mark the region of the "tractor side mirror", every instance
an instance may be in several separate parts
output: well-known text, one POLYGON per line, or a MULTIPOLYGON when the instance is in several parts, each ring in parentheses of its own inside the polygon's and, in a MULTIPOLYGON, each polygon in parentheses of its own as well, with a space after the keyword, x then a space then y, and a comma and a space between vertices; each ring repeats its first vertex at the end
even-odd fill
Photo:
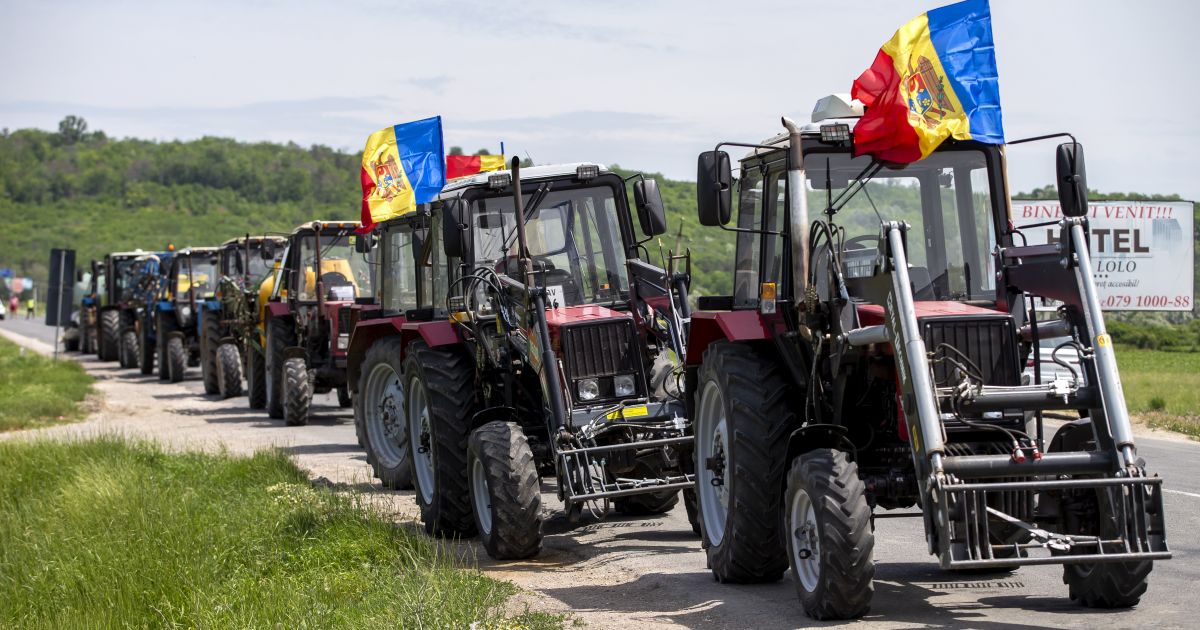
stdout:
POLYGON ((276 253, 275 243, 268 240, 263 241, 259 251, 261 260, 274 260, 276 253))
POLYGON ((463 258, 465 249, 464 236, 461 226, 463 222, 463 209, 465 204, 459 199, 450 199, 443 202, 442 231, 442 238, 444 253, 449 258, 463 258))
POLYGON ((1057 181, 1058 193, 1062 211, 1065 216, 1074 217, 1085 216, 1088 212, 1087 190, 1084 155, 1082 145, 1075 142, 1060 144, 1057 149, 1057 181))
POLYGON ((375 242, 375 236, 373 232, 368 234, 356 235, 354 237, 354 248, 357 253, 362 254, 368 254, 374 246, 375 242))
POLYGON ((708 151, 700 154, 698 159, 697 182, 697 205, 700 224, 707 226, 722 226, 729 222, 732 212, 732 180, 730 162, 728 153, 723 151, 708 151))
POLYGON ((634 199, 642 232, 648 237, 656 236, 664 233, 667 227, 663 203, 657 181, 653 179, 640 179, 633 184, 634 199))

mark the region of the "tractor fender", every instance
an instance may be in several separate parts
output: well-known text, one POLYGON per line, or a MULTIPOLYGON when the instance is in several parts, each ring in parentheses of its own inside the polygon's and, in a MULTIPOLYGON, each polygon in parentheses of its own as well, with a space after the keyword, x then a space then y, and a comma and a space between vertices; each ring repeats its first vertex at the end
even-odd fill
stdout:
POLYGON ((282 317, 290 315, 290 308, 288 304, 284 302, 269 302, 267 305, 267 313, 269 317, 282 317))
POLYGON ((186 332, 179 330, 168 332, 167 339, 171 339, 176 338, 180 339, 184 341, 186 346, 186 339, 187 337, 186 332))
POLYGON ((758 310, 737 310, 739 311, 699 312, 693 313, 690 326, 687 351, 687 364, 698 365, 702 362, 704 352, 711 343, 724 340, 741 342, 766 340, 770 338, 770 332, 758 310))
POLYGON ((477 428, 489 422, 496 421, 520 423, 517 409, 507 406, 500 405, 486 408, 475 413, 471 418, 470 425, 472 429, 477 428))
POLYGON ((362 364, 369 349, 376 342, 402 333, 401 329, 405 319, 401 316, 371 319, 359 319, 350 334, 350 339, 347 349, 347 374, 348 384, 352 392, 358 392, 358 382, 361 376, 362 364))
POLYGON ((298 358, 307 360, 308 356, 307 349, 302 346, 292 346, 283 349, 283 358, 286 359, 298 358))
POLYGON ((405 346, 418 336, 430 347, 435 347, 460 343, 463 341, 456 326, 446 319, 441 321, 419 322, 406 322, 400 327, 405 346))
POLYGON ((807 452, 820 448, 834 448, 845 452, 851 461, 857 460, 857 452, 855 446, 849 438, 846 427, 840 425, 826 424, 810 424, 795 430, 789 435, 785 461, 790 462, 795 458, 807 452))

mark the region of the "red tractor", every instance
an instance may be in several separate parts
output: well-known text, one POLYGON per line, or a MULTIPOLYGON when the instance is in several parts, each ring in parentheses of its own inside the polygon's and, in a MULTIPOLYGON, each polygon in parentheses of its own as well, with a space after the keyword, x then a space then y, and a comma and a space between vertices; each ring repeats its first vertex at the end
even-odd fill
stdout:
POLYGON ((1033 564, 1061 564, 1071 598, 1091 607, 1126 607, 1138 603, 1154 560, 1168 559, 1160 479, 1148 474, 1136 446, 1092 274, 1082 147, 1065 133, 1028 139, 1070 138, 1058 148, 1058 181, 1063 210, 1058 243, 1028 246, 1011 222, 1004 146, 948 140, 926 159, 900 166, 854 156, 852 127, 863 110, 847 97, 828 97, 820 102, 809 125, 784 119, 785 132, 758 144, 722 143, 698 159, 698 203, 700 222, 737 233, 733 295, 703 298, 692 318, 687 359, 688 405, 696 424, 695 463, 704 543, 710 568, 720 581, 745 582, 777 581, 789 567, 805 613, 816 619, 852 618, 866 613, 872 598, 874 519, 900 509, 923 520, 927 547, 945 570, 1004 569, 1033 564), (1063 335, 1081 360, 1064 378, 1021 380, 1024 364, 1041 365, 1039 340, 1063 335), (731 160, 723 147, 746 148, 736 185, 739 202, 733 228, 731 160), (1035 297, 1061 301, 1057 320, 1040 322, 1032 316, 1035 297), (1043 411, 1076 413, 1079 419, 1046 436, 1043 411))
MULTIPOLYGON (((572 519, 586 512, 601 516, 611 506, 626 514, 657 514, 675 507, 681 490, 691 495, 691 425, 683 409, 681 358, 686 331, 688 275, 655 267, 640 256, 624 179, 593 164, 534 167, 523 178, 515 161, 512 169, 451 182, 428 208, 381 226, 380 310, 361 314, 351 343, 350 378, 357 391, 360 435, 377 476, 389 487, 414 485, 427 531, 450 535, 479 534, 488 553, 495 558, 524 558, 538 553, 542 543, 541 478, 556 477, 558 495, 572 519)), ((636 176, 633 184, 638 220, 647 239, 664 231, 665 221, 656 181, 636 176)))
POLYGON ((346 378, 346 354, 349 343, 349 320, 352 304, 373 302, 373 273, 364 240, 357 235, 358 222, 338 221, 313 221, 297 227, 290 235, 265 313, 266 338, 266 405, 270 417, 284 420, 289 425, 308 424, 313 394, 337 390, 339 404, 344 408, 352 405, 346 378))

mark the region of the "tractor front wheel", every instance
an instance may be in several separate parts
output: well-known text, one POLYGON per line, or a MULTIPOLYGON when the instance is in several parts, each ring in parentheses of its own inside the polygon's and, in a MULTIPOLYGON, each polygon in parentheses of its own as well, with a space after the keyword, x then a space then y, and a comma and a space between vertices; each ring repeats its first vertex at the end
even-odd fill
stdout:
POLYGON ((122 368, 137 368, 139 357, 138 338, 135 330, 131 329, 126 329, 121 335, 121 340, 119 352, 119 362, 122 368))
POLYGON ((788 474, 786 494, 785 527, 789 559, 795 587, 806 615, 817 620, 852 619, 863 615, 870 609, 874 576, 872 512, 865 498, 865 486, 859 477, 857 466, 841 451, 830 449, 815 449, 796 459, 788 474))
POLYGON ((285 360, 283 366, 283 418, 286 424, 292 426, 308 425, 312 398, 312 387, 306 363, 303 358, 294 357, 285 360))
POLYGON ((282 419, 284 415, 283 401, 284 367, 284 350, 295 344, 295 334, 286 320, 273 319, 268 322, 267 329, 267 340, 265 357, 266 369, 266 406, 269 416, 274 419, 282 419))
POLYGON ((185 375, 187 358, 187 352, 185 348, 183 339, 177 335, 170 337, 167 341, 166 347, 168 380, 172 383, 177 383, 182 381, 185 375))
POLYGON ((120 313, 114 309, 100 311, 99 322, 99 343, 98 356, 101 361, 111 361, 118 360, 120 339, 120 313))
POLYGON ((475 407, 475 372, 472 359, 462 348, 455 346, 429 347, 424 341, 416 340, 408 346, 404 363, 406 416, 416 495, 426 531, 431 534, 451 536, 470 536, 476 532, 468 490, 467 443, 475 407))
POLYGON ((246 353, 246 384, 248 396, 248 406, 252 409, 264 409, 267 405, 267 376, 264 356, 261 350, 255 346, 247 344, 246 353))
POLYGON ((152 340, 151 330, 154 323, 150 317, 146 316, 141 319, 139 323, 139 343, 140 357, 139 366, 141 374, 146 375, 150 375, 154 373, 155 369, 155 344, 152 340))
POLYGON ((498 560, 523 559, 535 556, 541 549, 543 520, 540 510, 540 483, 532 451, 520 426, 513 422, 494 421, 483 425, 472 432, 469 440, 470 494, 475 524, 484 547, 490 557, 498 560))
POLYGON ((241 361, 237 345, 233 343, 223 343, 217 347, 216 355, 218 390, 221 398, 225 399, 242 395, 241 361))
POLYGON ((200 349, 200 365, 205 393, 211 395, 220 393, 217 352, 220 336, 218 313, 206 311, 202 313, 203 325, 201 330, 200 349))

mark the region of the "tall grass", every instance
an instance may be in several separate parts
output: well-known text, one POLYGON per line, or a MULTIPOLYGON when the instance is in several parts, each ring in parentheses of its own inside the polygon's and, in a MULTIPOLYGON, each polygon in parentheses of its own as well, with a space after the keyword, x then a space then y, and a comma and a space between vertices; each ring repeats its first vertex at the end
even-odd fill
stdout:
POLYGON ((56 362, 30 351, 22 351, 20 347, 0 337, 0 431, 37 427, 62 421, 77 419, 82 413, 78 405, 90 391, 93 380, 76 361, 64 360, 56 362))
POLYGON ((392 524, 354 498, 312 488, 303 474, 279 452, 262 452, 251 457, 191 453, 171 454, 153 445, 106 437, 77 442, 0 442, 0 622, 0 627, 90 628, 94 627, 257 628, 399 627, 412 628, 488 627, 560 625, 557 618, 535 615, 507 618, 502 607, 515 588, 457 566, 429 539, 392 524))

